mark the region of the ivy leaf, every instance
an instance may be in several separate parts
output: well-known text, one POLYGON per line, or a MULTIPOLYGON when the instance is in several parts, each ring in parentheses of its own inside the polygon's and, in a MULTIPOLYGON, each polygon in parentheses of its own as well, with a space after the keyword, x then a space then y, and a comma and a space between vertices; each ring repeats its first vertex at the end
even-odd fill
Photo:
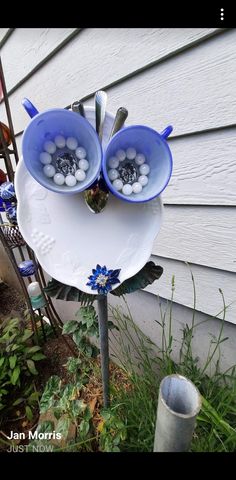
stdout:
POLYGON ((53 432, 54 428, 54 422, 52 421, 43 421, 41 424, 40 422, 37 429, 38 433, 42 433, 53 432))
POLYGON ((80 345, 82 341, 82 334, 80 330, 79 330, 75 332, 72 337, 77 347, 80 347, 80 345))
POLYGON ((47 411, 53 406, 54 402, 54 396, 60 394, 60 379, 58 376, 54 375, 55 376, 50 377, 45 387, 44 391, 40 400, 40 413, 44 413, 47 411))
POLYGON ((152 283, 156 280, 160 278, 163 272, 163 268, 161 266, 155 265, 153 261, 149 261, 137 274, 130 278, 126 280, 118 287, 110 292, 112 295, 119 296, 134 292, 135 291, 144 288, 148 285, 152 283))
POLYGON ((96 295, 91 295, 83 292, 75 287, 69 286, 58 281, 52 278, 52 280, 48 282, 47 286, 43 289, 44 291, 48 296, 67 301, 74 301, 84 303, 89 303, 91 304, 96 299, 96 295))
POLYGON ((58 422, 56 428, 56 432, 61 434, 63 438, 65 438, 67 437, 70 425, 70 419, 67 417, 61 417, 58 422))
POLYGON ((72 320, 73 321, 68 321, 64 324, 62 332, 64 334, 69 334, 73 333, 79 328, 79 324, 78 321, 72 320))
POLYGON ((88 434, 90 427, 89 421, 86 421, 84 418, 80 423, 79 429, 82 436, 84 437, 88 434))
POLYGON ((85 411, 86 409, 86 403, 82 400, 73 400, 70 405, 70 409, 73 416, 75 418, 85 411))

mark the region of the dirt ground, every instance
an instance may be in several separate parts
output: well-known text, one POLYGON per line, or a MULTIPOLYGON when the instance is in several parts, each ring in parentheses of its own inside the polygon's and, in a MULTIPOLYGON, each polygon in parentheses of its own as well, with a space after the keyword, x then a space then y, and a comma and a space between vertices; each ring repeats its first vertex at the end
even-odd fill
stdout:
POLYGON ((8 316, 13 312, 13 314, 19 313, 21 317, 26 309, 26 304, 24 298, 24 296, 20 294, 17 290, 12 287, 7 285, 4 283, 0 283, 0 323, 4 318, 8 316))

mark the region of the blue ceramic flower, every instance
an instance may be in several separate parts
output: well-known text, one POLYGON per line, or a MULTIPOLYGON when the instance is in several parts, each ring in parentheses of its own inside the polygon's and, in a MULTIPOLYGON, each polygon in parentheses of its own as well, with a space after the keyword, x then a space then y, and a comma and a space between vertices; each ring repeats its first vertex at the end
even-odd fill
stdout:
POLYGON ((0 187, 0 195, 3 200, 8 200, 16 196, 14 186, 12 182, 6 181, 8 182, 4 182, 0 187))
POLYGON ((107 270, 106 266, 101 267, 98 263, 96 269, 92 269, 92 275, 89 276, 89 282, 86 284, 91 287, 92 290, 97 290, 99 295, 100 294, 106 294, 110 291, 112 290, 112 285, 117 284, 115 283, 120 283, 120 281, 118 277, 120 273, 120 269, 112 270, 107 270))
POLYGON ((18 268, 22 277, 26 277, 29 276, 34 275, 35 271, 36 271, 36 267, 35 263, 31 260, 27 260, 22 262, 18 265, 18 268))

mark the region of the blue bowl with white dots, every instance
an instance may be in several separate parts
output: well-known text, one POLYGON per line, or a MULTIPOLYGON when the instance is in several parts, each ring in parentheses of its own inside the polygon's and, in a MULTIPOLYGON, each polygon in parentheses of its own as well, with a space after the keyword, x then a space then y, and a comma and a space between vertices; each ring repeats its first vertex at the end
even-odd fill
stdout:
POLYGON ((32 118, 23 135, 22 144, 22 152, 24 161, 28 170, 35 180, 44 187, 54 192, 62 194, 74 194, 83 191, 93 184, 98 177, 101 171, 102 151, 101 145, 96 131, 86 119, 77 113, 64 109, 50 109, 40 114, 27 98, 23 100, 23 105, 27 112, 32 118), (83 178, 76 177, 77 169, 81 169, 78 165, 81 159, 84 164, 84 156, 76 158, 76 148, 72 144, 76 140, 78 148, 86 151, 87 167, 86 172, 82 171, 83 178), (64 181, 63 184, 55 184, 54 174, 63 173, 65 181, 68 175, 77 179, 75 184, 69 185, 64 181), (70 138, 71 144, 60 147, 60 143, 63 139, 67 141, 70 138), (44 167, 49 171, 54 169, 54 173, 50 176, 46 176, 44 167), (51 157, 51 161, 47 164, 47 157, 51 157), (54 144, 55 151, 49 151, 54 144), (55 146, 56 138, 59 146, 55 146), (47 151, 45 145, 48 145, 49 149, 47 151), (59 165, 62 170, 57 169, 59 165), (42 153, 44 157, 39 157, 42 153))
POLYGON ((171 152, 166 140, 173 129, 172 126, 168 126, 161 134, 148 127, 141 125, 134 125, 122 129, 113 136, 108 145, 102 160, 102 169, 104 178, 110 191, 117 197, 125 201, 133 203, 138 203, 150 201, 161 194, 168 184, 171 177, 173 164, 171 152))

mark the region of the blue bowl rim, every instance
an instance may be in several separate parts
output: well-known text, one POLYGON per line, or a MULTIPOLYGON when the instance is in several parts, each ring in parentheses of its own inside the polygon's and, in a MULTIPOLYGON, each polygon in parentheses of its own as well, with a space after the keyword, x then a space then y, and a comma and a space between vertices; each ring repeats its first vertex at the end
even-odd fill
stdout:
POLYGON ((172 174, 173 168, 173 160, 171 151, 167 142, 163 136, 155 130, 150 127, 143 125, 138 124, 136 125, 131 125, 123 128, 114 135, 111 139, 108 144, 105 152, 102 158, 102 171, 107 185, 110 191, 117 197, 121 199, 130 203, 144 203, 152 200, 160 195, 164 190, 168 184, 172 174), (163 188, 159 192, 152 196, 145 199, 132 199, 122 194, 118 191, 114 189, 110 180, 107 173, 106 165, 107 155, 107 151, 113 141, 114 140, 121 135, 126 131, 132 129, 140 129, 140 128, 148 131, 154 134, 163 141, 167 149, 169 155, 170 165, 170 172, 167 180, 163 188))
POLYGON ((35 115, 25 129, 22 138, 22 156, 27 169, 36 181, 41 185, 47 189, 56 193, 71 195, 79 193, 85 190, 93 184, 99 175, 101 170, 101 165, 103 153, 102 150, 102 146, 100 142, 96 131, 87 119, 83 117, 77 113, 67 109, 59 108, 52 109, 48 109, 35 115), (70 190, 66 190, 61 186, 54 185, 50 186, 47 182, 45 176, 45 181, 37 176, 32 168, 32 164, 24 158, 23 146, 24 142, 24 138, 27 130, 30 126, 33 121, 39 119, 39 117, 51 112, 61 112, 65 113, 66 112, 73 115, 77 118, 79 117, 82 123, 86 123, 88 128, 95 134, 99 148, 101 161, 97 170, 90 181, 85 186, 78 183, 78 189, 72 191, 70 190))

